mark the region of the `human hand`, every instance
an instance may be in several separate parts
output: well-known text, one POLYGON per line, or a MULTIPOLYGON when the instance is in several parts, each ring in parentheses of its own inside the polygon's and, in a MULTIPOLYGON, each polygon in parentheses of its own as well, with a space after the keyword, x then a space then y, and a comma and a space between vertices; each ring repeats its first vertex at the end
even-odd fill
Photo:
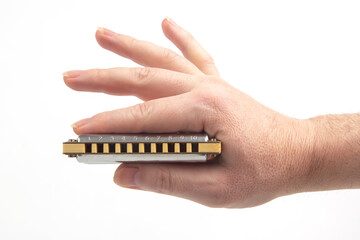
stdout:
POLYGON ((212 58, 190 34, 169 19, 165 19, 162 24, 164 35, 178 47, 185 57, 164 48, 101 28, 96 33, 96 39, 102 47, 144 66, 137 68, 94 69, 82 71, 75 70, 64 73, 64 80, 67 86, 78 91, 102 92, 115 95, 134 95, 145 101, 140 104, 122 109, 101 113, 87 119, 82 120, 74 124, 74 130, 77 134, 100 133, 139 133, 204 132, 222 141, 222 154, 216 161, 205 163, 122 163, 115 172, 114 181, 120 186, 167 194, 192 200, 208 206, 217 207, 249 207, 259 205, 277 197, 302 191, 311 171, 312 137, 313 132, 309 121, 293 119, 280 114, 264 106, 245 94, 231 86, 221 78, 212 58))

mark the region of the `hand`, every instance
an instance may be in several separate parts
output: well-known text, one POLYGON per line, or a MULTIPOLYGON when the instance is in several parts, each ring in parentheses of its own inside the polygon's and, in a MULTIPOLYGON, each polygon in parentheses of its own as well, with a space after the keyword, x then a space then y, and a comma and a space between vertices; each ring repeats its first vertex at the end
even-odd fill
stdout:
POLYGON ((102 92, 115 95, 134 95, 145 101, 140 104, 122 109, 101 113, 87 119, 82 120, 74 124, 74 130, 76 134, 99 133, 139 133, 204 132, 222 141, 222 155, 213 163, 190 164, 126 163, 120 165, 115 173, 114 180, 119 186, 162 193, 189 199, 211 207, 248 207, 258 205, 280 196, 302 191, 311 170, 311 161, 313 132, 309 121, 293 119, 282 115, 262 105, 247 95, 231 86, 221 78, 212 58, 192 36, 169 19, 165 19, 162 24, 165 36, 179 48, 183 56, 164 48, 101 28, 96 33, 96 39, 102 47, 136 62, 145 67, 133 68, 95 69, 83 71, 71 71, 64 73, 64 80, 67 86, 79 91, 102 92))

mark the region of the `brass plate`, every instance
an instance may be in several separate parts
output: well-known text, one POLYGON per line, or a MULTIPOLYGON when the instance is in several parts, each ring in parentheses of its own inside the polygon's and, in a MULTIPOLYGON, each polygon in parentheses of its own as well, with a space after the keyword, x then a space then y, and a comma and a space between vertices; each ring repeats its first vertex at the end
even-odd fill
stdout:
POLYGON ((198 143, 198 152, 201 153, 221 153, 221 144, 220 142, 216 142, 212 143, 213 142, 209 142, 205 143, 198 143))
POLYGON ((63 143, 63 153, 66 154, 81 154, 85 153, 85 144, 73 143, 63 143))

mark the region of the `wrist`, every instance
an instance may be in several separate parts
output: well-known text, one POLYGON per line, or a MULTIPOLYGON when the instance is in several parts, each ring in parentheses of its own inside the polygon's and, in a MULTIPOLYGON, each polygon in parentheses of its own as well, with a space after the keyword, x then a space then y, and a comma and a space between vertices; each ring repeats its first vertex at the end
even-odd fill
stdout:
POLYGON ((285 165, 284 180, 285 185, 283 191, 280 195, 286 195, 308 191, 310 191, 308 187, 311 183, 313 177, 314 171, 317 167, 314 163, 313 158, 314 152, 315 130, 313 123, 309 120, 291 119, 289 126, 289 132, 287 137, 288 138, 284 140, 289 144, 285 144, 284 155, 282 161, 285 165))
POLYGON ((314 132, 313 151, 310 161, 309 174, 307 184, 307 191, 315 191, 341 189, 354 188, 360 187, 360 178, 359 174, 360 168, 359 141, 359 126, 356 126, 358 121, 353 121, 351 115, 327 115, 309 119, 314 132))

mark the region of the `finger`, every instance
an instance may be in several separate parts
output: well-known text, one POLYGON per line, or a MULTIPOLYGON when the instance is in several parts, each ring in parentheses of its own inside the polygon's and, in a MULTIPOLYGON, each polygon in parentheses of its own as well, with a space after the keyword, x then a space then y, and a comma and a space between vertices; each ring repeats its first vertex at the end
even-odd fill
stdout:
POLYGON ((166 194, 184 198, 204 204, 209 206, 216 207, 224 206, 227 201, 226 187, 219 176, 223 176, 221 166, 207 163, 208 164, 173 164, 132 164, 123 164, 119 166, 114 175, 114 181, 118 186, 143 190, 166 194))
POLYGON ((126 35, 118 34, 104 28, 99 28, 96 34, 96 38, 100 46, 117 54, 126 58, 130 59, 139 64, 144 66, 168 69, 171 70, 191 74, 203 74, 200 70, 189 61, 185 58, 174 52, 170 50, 156 45, 149 42, 138 40, 126 35))
POLYGON ((213 59, 207 51, 196 41, 192 35, 177 25, 174 21, 169 18, 165 18, 162 24, 163 31, 166 37, 176 45, 181 51, 185 57, 195 65, 204 73, 208 75, 212 75, 219 76, 219 73, 216 67, 213 59))
POLYGON ((204 116, 202 108, 194 105, 194 101, 190 99, 189 94, 183 94, 181 95, 157 99, 145 102, 130 107, 102 113, 96 115, 91 118, 82 120, 72 125, 76 134, 101 133, 142 133, 140 132, 155 133, 184 132, 202 132, 204 129, 204 122, 202 119, 204 116))
POLYGON ((164 97, 181 94, 189 91, 193 89, 197 83, 197 81, 191 80, 192 76, 187 74, 180 73, 162 69, 152 68, 112 68, 110 69, 94 69, 82 71, 70 71, 64 73, 64 80, 66 85, 75 90, 80 91, 101 92, 116 95, 133 95, 145 100, 164 97))

